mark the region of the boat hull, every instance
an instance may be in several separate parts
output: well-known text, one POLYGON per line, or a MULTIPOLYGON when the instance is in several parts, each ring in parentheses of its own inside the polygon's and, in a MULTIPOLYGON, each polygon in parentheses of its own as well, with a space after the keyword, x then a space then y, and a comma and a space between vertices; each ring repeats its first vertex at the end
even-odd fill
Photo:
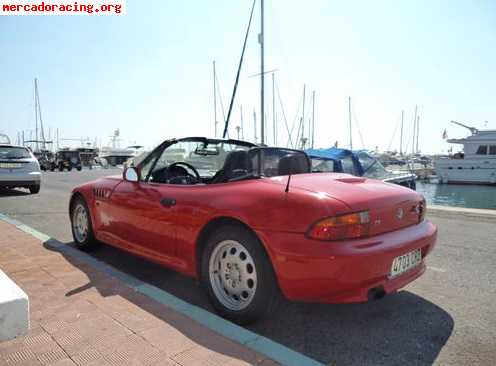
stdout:
POLYGON ((496 185, 496 159, 441 159, 435 161, 435 170, 440 183, 473 184, 485 184, 496 185))

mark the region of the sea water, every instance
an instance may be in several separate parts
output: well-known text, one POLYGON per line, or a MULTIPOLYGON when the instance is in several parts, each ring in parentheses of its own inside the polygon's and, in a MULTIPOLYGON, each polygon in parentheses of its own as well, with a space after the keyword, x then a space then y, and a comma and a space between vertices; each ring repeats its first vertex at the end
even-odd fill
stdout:
POLYGON ((460 207, 486 209, 492 209, 496 210, 496 186, 468 185, 442 184, 426 183, 417 180, 417 191, 425 196, 428 204, 460 207))

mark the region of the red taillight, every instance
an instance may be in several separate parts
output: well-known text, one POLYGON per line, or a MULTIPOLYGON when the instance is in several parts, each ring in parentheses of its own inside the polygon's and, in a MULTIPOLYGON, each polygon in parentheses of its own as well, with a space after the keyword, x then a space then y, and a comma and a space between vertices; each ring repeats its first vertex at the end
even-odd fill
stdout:
POLYGON ((339 240, 357 238, 363 237, 368 235, 370 219, 368 210, 361 212, 325 218, 317 222, 311 226, 307 233, 308 238, 320 240, 339 240))

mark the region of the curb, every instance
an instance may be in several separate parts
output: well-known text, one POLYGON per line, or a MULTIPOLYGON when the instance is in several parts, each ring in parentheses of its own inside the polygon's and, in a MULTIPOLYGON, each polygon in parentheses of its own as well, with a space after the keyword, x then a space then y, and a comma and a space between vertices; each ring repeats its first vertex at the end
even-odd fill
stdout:
POLYGON ((496 210, 485 209, 467 208, 447 206, 433 205, 427 205, 427 214, 432 213, 440 213, 463 214, 471 216, 481 216, 485 217, 496 218, 496 210))
POLYGON ((261 354, 283 365, 292 366, 319 366, 323 364, 270 339, 257 334, 224 319, 197 306, 192 305, 165 291, 118 270, 107 264, 97 259, 68 245, 62 243, 18 221, 0 213, 0 220, 4 221, 33 236, 52 248, 60 252, 75 258, 121 281, 135 291, 147 296, 156 301, 171 308, 221 335, 261 354))

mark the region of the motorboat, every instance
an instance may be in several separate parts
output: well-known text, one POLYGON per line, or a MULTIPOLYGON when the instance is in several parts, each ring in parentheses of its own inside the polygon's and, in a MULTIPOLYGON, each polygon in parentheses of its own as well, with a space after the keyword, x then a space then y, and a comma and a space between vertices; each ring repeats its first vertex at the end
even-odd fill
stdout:
POLYGON ((458 139, 448 139, 447 142, 454 144, 459 144, 463 145, 463 151, 457 153, 447 157, 438 157, 434 160, 434 164, 437 176, 440 183, 475 184, 496 184, 496 130, 480 130, 476 128, 467 126, 458 122, 452 121, 457 124, 468 129, 471 133, 469 137, 458 139))
POLYGON ((312 172, 342 172, 351 174, 357 176, 363 176, 369 178, 381 180, 387 182, 401 185, 416 190, 416 175, 407 171, 390 171, 385 168, 380 161, 365 150, 352 150, 333 147, 328 149, 308 149, 306 152, 312 160, 312 172))

